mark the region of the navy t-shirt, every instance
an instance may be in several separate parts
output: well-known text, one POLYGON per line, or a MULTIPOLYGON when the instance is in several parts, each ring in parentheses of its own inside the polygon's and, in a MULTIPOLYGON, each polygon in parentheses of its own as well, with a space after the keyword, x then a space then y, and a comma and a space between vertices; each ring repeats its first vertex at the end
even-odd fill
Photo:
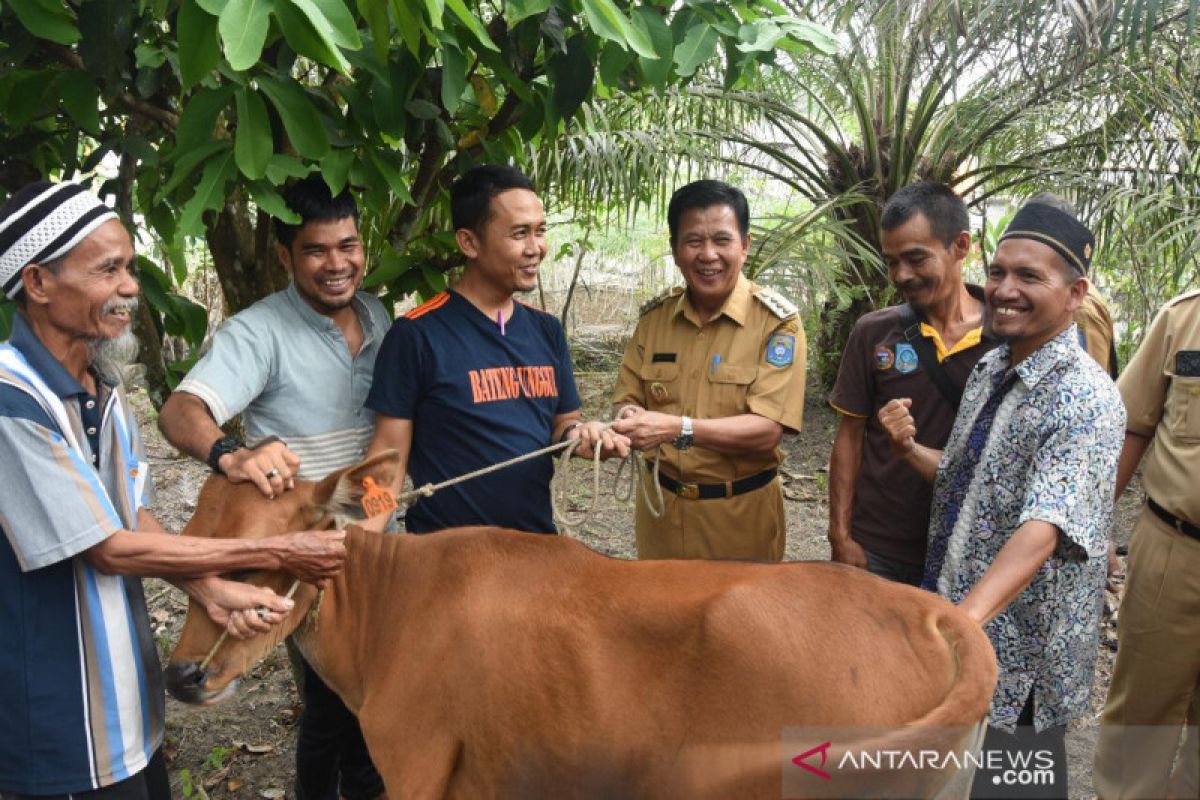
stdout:
MULTIPOLYGON (((374 381, 365 405, 380 414, 413 421, 413 441, 407 467, 415 486, 436 483, 548 446, 555 416, 580 409, 566 338, 559 321, 550 314, 516 303, 504 331, 457 292, 447 290, 395 321, 385 338, 376 362, 374 381)), ((455 526, 488 524, 541 533, 554 532, 549 487, 554 460, 547 455, 460 483, 419 500, 406 513, 406 529, 419 534, 455 526)))

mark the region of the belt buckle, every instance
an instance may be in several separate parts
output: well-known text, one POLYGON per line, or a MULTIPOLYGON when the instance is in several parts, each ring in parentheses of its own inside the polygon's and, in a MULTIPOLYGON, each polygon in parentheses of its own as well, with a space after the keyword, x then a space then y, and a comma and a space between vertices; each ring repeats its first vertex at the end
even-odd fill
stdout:
POLYGON ((681 483, 678 495, 683 498, 691 500, 699 499, 699 488, 698 484, 692 483, 681 483))

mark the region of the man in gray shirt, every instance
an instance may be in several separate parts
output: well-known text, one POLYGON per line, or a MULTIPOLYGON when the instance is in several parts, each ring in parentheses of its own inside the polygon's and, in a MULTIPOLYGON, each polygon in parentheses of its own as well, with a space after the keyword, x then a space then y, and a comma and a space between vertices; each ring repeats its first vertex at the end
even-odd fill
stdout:
MULTIPOLYGON (((212 345, 163 406, 158 424, 169 442, 236 482, 252 482, 269 498, 289 489, 294 478, 317 479, 362 459, 374 431, 374 415, 363 404, 371 383, 376 355, 390 321, 379 299, 358 290, 365 268, 355 200, 345 191, 334 198, 320 176, 311 176, 285 191, 287 205, 302 218, 299 226, 276 220, 279 259, 292 275, 290 286, 228 319, 213 337, 212 345), (226 436, 218 425, 241 413, 247 441, 226 436)), ((296 796, 301 800, 337 800, 339 794, 347 800, 367 800, 383 793, 383 784, 370 761, 356 719, 306 664, 303 675, 304 710, 298 735, 296 796)))

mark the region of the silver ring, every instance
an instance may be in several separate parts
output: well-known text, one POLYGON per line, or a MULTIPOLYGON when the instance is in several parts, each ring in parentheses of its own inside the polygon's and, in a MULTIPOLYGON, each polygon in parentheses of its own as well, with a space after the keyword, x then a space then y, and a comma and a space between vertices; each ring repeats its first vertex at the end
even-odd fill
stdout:
POLYGON ((273 468, 267 472, 266 476, 268 479, 280 476, 280 472, 277 468, 273 468))

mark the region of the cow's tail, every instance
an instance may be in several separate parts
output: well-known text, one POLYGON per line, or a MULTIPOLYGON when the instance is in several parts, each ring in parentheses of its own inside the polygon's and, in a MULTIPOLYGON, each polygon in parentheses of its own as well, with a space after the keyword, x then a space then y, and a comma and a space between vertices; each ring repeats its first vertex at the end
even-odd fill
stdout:
POLYGON ((996 660, 991 643, 981 627, 956 609, 947 608, 930 615, 927 623, 933 633, 945 642, 955 661, 954 679, 942 701, 922 717, 914 722, 913 726, 925 728, 967 726, 976 724, 986 717, 995 688, 998 672, 996 660))

